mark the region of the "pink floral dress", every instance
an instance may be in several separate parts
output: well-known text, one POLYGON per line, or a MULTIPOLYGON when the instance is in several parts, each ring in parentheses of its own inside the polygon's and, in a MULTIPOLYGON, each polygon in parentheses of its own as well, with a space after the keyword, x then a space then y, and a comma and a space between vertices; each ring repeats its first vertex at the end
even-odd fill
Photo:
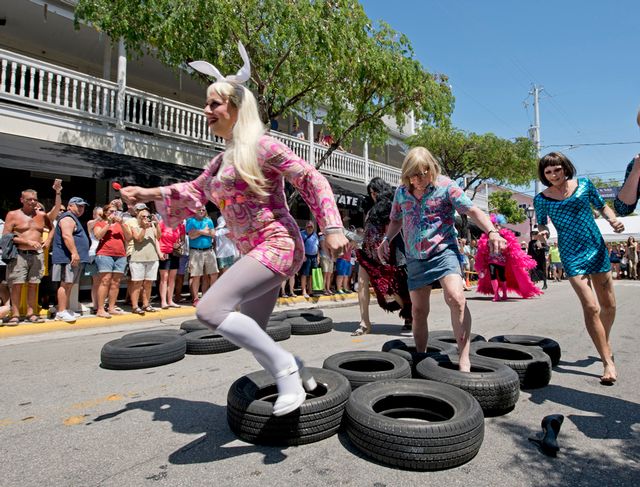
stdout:
POLYGON ((296 155, 286 146, 272 137, 265 135, 259 140, 258 161, 265 177, 268 196, 260 198, 251 192, 247 184, 237 173, 233 165, 227 165, 221 168, 223 154, 217 154, 198 178, 190 182, 179 183, 161 188, 163 197, 156 205, 166 224, 173 227, 192 215, 209 200, 219 207, 230 231, 229 238, 235 240, 242 254, 251 256, 274 272, 286 276, 293 276, 299 269, 304 259, 304 248, 297 223, 289 212, 284 191, 284 177, 296 187, 316 218, 320 229, 343 226, 331 187, 325 178, 311 165, 296 155))

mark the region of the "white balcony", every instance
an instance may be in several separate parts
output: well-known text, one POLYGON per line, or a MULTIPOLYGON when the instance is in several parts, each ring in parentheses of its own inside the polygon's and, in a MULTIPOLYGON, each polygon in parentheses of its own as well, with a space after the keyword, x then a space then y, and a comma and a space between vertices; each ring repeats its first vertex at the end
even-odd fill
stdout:
MULTIPOLYGON (((221 150, 225 147, 223 140, 210 134, 201 107, 195 107, 126 86, 120 99, 118 95, 118 87, 116 83, 88 75, 5 50, 0 48, 0 106, 11 106, 21 110, 29 110, 32 119, 40 114, 42 118, 61 117, 68 121, 76 121, 103 134, 112 134, 115 141, 120 132, 139 136, 136 141, 150 140, 167 142, 183 152, 190 152, 199 156, 209 148, 221 150)), ((324 174, 366 185, 371 178, 380 177, 395 187, 400 182, 400 169, 353 154, 335 150, 319 170, 324 174)), ((272 130, 272 135, 285 143, 300 157, 309 161, 319 161, 328 148, 272 130)), ((482 209, 486 209, 486 199, 477 194, 476 200, 482 209)), ((165 162, 176 162, 177 158, 165 157, 165 162)), ((112 150, 118 151, 114 142, 112 150)))

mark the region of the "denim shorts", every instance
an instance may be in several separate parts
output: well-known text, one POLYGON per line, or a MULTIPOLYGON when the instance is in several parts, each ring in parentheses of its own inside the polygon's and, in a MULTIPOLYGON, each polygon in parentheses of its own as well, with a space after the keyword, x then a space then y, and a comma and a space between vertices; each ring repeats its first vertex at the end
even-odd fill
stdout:
POLYGON ((344 259, 340 258, 339 257, 336 261, 335 270, 337 276, 349 276, 351 273, 352 266, 350 262, 344 259))
POLYGON ((98 268, 98 273, 117 273, 124 274, 127 264, 127 260, 126 256, 122 256, 118 257, 114 256, 96 255, 95 262, 98 268))
POLYGON ((407 256, 408 287, 410 291, 419 289, 423 287, 432 285, 435 282, 449 274, 455 274, 460 275, 460 262, 458 250, 449 247, 441 252, 426 259, 414 259, 407 256))
POLYGON ((317 261, 318 255, 310 255, 306 254, 303 263, 299 272, 299 275, 310 276, 311 274, 311 269, 317 267, 317 261))

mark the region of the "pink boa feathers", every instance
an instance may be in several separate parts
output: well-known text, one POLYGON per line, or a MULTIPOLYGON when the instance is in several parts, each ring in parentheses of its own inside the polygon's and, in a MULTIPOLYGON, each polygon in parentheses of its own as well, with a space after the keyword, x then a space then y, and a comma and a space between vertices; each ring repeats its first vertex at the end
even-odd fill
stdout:
MULTIPOLYGON (((507 288, 524 298, 528 298, 543 294, 541 290, 534 285, 529 276, 529 270, 536 267, 536 262, 522 250, 515 235, 509 229, 503 228, 499 230, 500 235, 507 241, 507 248, 503 251, 507 258, 505 269, 507 288)), ((491 284, 491 280, 489 272, 489 258, 488 239, 487 235, 483 235, 478 242, 478 251, 476 256, 475 267, 479 277, 477 292, 489 295, 493 295, 494 291, 491 284)))

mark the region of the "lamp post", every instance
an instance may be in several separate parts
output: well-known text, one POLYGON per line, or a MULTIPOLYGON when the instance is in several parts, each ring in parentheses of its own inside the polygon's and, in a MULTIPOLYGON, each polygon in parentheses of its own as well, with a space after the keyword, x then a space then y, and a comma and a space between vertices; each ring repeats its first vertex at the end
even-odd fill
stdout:
POLYGON ((530 241, 532 238, 532 229, 533 225, 532 220, 535 213, 534 207, 530 206, 528 206, 525 211, 526 215, 529 220, 530 232, 529 237, 530 235, 530 241))

